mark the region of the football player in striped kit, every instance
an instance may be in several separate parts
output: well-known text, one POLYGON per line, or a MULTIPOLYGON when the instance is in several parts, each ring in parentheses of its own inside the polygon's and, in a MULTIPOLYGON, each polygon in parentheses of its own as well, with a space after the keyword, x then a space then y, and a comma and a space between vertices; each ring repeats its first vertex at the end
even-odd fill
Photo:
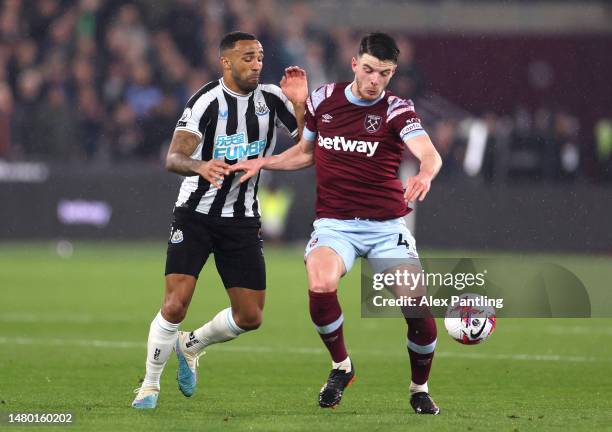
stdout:
POLYGON ((300 138, 304 123, 305 102, 308 96, 306 73, 298 67, 287 68, 279 86, 259 83, 263 62, 263 48, 255 36, 241 32, 233 32, 223 37, 220 44, 220 61, 224 76, 203 86, 188 102, 175 130, 166 160, 166 169, 185 176, 174 209, 165 270, 165 292, 162 307, 150 326, 147 348, 146 375, 131 406, 143 409, 155 408, 160 390, 160 376, 172 350, 176 352, 179 362, 177 378, 180 391, 189 398, 196 389, 198 360, 206 346, 234 339, 245 332, 257 329, 261 325, 265 295, 266 281, 257 196, 259 175, 241 183, 241 173, 230 172, 229 168, 240 161, 259 158, 272 154, 276 140, 277 127, 282 126, 296 141, 300 138), (215 255, 215 262, 231 304, 201 327, 190 332, 177 331, 192 298, 200 271, 211 253, 215 255))

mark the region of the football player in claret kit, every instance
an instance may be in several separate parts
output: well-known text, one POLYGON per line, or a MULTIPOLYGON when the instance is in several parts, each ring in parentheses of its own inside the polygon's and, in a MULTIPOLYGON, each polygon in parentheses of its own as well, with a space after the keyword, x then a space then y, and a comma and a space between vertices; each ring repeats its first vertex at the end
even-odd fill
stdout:
POLYGON ((305 104, 308 94, 305 71, 297 67, 287 68, 280 86, 259 83, 263 60, 263 48, 252 34, 233 32, 223 37, 220 44, 220 60, 224 77, 207 84, 191 97, 176 127, 166 160, 167 170, 186 176, 175 205, 170 237, 168 243, 165 273, 166 284, 162 308, 151 323, 148 336, 145 378, 132 404, 135 409, 151 409, 156 407, 160 388, 160 376, 172 351, 176 352, 179 361, 177 378, 180 391, 189 398, 196 389, 198 360, 206 346, 231 340, 248 331, 257 329, 261 323, 265 296, 266 280, 257 195, 259 176, 240 183, 240 173, 229 172, 229 167, 241 160, 258 158, 273 153, 276 137, 276 126, 283 126, 297 141, 303 128, 305 104), (215 263, 227 292, 231 306, 222 310, 201 327, 190 332, 179 332, 178 328, 186 313, 200 272, 211 253, 215 255, 215 263))
MULTIPOLYGON (((295 170, 315 164, 317 183, 316 219, 313 233, 304 253, 308 279, 310 316, 332 358, 332 370, 319 395, 319 405, 324 408, 338 405, 345 389, 355 379, 355 368, 346 349, 343 336, 343 314, 336 294, 340 279, 352 266, 357 257, 374 258, 370 261, 375 272, 396 271, 422 272, 414 240, 403 218, 410 210, 407 202, 424 199, 434 178, 442 165, 440 156, 422 127, 412 102, 391 94, 386 88, 396 69, 399 50, 393 38, 383 33, 373 33, 362 38, 357 58, 352 58, 353 82, 327 84, 314 91, 307 100, 306 123, 302 139, 295 146, 278 155, 239 163, 229 169, 246 171, 240 181, 245 181, 257 174, 260 169, 279 170, 295 170), (405 147, 420 160, 420 169, 417 175, 408 179, 405 192, 397 174, 405 147)), ((417 414, 439 414, 439 409, 429 394, 428 381, 437 335, 435 321, 426 307, 418 313, 404 315, 408 324, 407 345, 411 366, 410 403, 417 414)), ((425 287, 418 286, 413 294, 417 305, 425 292, 425 287)))

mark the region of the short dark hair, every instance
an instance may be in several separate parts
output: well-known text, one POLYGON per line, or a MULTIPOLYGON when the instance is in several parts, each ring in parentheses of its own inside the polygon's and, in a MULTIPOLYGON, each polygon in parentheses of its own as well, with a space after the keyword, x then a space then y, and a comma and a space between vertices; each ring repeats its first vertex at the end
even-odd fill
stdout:
POLYGON ((239 31, 235 31, 227 34, 222 38, 219 47, 220 53, 228 49, 234 49, 236 42, 243 40, 256 40, 256 37, 252 34, 244 32, 239 31))
POLYGON ((359 55, 368 54, 373 56, 380 60, 397 62, 400 51, 394 39, 387 34, 380 32, 376 32, 365 35, 361 40, 359 50, 359 55))

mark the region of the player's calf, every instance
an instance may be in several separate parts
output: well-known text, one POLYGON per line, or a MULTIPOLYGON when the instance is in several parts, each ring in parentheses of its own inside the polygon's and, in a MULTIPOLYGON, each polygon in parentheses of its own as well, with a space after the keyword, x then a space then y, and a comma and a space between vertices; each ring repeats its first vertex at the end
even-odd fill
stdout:
POLYGON ((440 411, 438 407, 430 396, 427 382, 429 377, 437 341, 437 334, 436 323, 428 309, 418 313, 412 317, 405 315, 408 326, 407 339, 407 347, 411 365, 410 404, 417 414, 430 414, 437 415, 440 411))
POLYGON ((147 346, 146 373, 141 388, 137 389, 137 395, 132 404, 133 408, 146 409, 151 409, 156 407, 160 386, 160 378, 164 368, 171 353, 176 341, 179 323, 173 323, 165 319, 162 313, 158 313, 151 323, 149 331, 147 346))

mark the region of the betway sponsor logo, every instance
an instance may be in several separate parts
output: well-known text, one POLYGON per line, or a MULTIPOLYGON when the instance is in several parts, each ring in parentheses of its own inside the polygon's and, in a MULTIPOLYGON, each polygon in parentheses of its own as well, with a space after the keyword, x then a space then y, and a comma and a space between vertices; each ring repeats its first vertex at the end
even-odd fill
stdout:
POLYGON ((360 140, 350 140, 340 136, 328 137, 323 137, 319 134, 318 141, 318 145, 329 150, 343 151, 363 153, 368 157, 373 156, 380 142, 375 142, 360 140))

